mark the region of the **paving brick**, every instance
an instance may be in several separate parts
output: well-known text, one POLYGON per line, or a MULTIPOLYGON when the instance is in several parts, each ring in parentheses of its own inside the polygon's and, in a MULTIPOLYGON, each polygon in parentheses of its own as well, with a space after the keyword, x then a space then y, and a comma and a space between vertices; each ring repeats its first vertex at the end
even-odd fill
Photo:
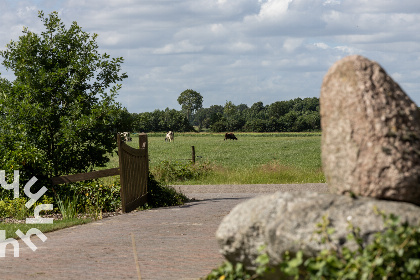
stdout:
POLYGON ((38 249, 34 252, 20 240, 20 258, 14 258, 11 246, 9 246, 5 258, 0 258, 0 279, 22 279, 138 279, 132 244, 131 234, 134 235, 142 280, 197 279, 206 275, 223 262, 223 258, 219 253, 215 233, 222 219, 237 204, 260 193, 281 190, 301 190, 314 188, 324 192, 327 186, 318 184, 305 186, 287 185, 246 185, 241 188, 236 186, 185 186, 180 188, 186 195, 198 199, 179 207, 169 207, 125 214, 101 220, 91 223, 44 234, 49 238, 44 243, 33 235, 31 239, 38 249))

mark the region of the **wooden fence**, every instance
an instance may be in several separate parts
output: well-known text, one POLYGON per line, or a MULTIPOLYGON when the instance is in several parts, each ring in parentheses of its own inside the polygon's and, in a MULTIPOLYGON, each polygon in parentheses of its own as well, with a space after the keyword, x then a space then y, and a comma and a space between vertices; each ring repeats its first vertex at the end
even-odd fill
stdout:
POLYGON ((132 148, 122 141, 120 135, 117 135, 119 162, 119 168, 115 168, 103 170, 51 178, 53 185, 88 180, 117 175, 120 175, 121 188, 120 192, 123 212, 129 212, 146 203, 147 201, 147 186, 149 166, 148 155, 148 145, 147 134, 141 133, 139 136, 139 149, 132 148))

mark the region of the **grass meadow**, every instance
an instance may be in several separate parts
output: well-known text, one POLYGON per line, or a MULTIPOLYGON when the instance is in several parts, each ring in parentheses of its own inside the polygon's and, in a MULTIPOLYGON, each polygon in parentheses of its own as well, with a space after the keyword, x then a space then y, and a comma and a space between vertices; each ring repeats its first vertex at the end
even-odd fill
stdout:
MULTIPOLYGON (((176 133, 174 143, 165 142, 163 133, 148 133, 150 169, 155 178, 170 185, 185 184, 271 184, 294 183, 316 183, 325 182, 324 176, 321 170, 320 145, 321 138, 320 133, 235 133, 238 139, 224 141, 224 134, 216 133, 176 133), (192 155, 192 146, 196 148, 196 165, 190 164, 192 155), (162 178, 162 173, 169 171, 180 176, 162 178), (186 176, 192 174, 196 176, 186 176)), ((74 225, 85 223, 91 221, 84 219, 69 219, 71 220, 55 221, 50 225, 36 225, 42 232, 46 232, 74 225)), ((31 225, 19 224, 9 224, 1 223, 1 229, 6 231, 6 238, 17 238, 15 231, 19 229, 25 232, 29 229, 31 225)), ((110 162, 102 169, 118 167, 118 157, 115 152, 110 158, 110 162)), ((115 176, 98 179, 105 185, 112 185, 120 176, 115 176)), ((139 148, 138 137, 133 135, 133 141, 127 143, 134 148, 139 148)))
MULTIPOLYGON (((196 164, 206 171, 199 176, 194 178, 167 182, 171 184, 269 184, 292 183, 315 183, 326 182, 321 169, 321 133, 235 133, 238 140, 224 140, 224 134, 218 133, 175 133, 175 139, 173 143, 165 142, 163 133, 148 133, 150 170, 156 176, 158 170, 163 168, 164 164, 168 165, 186 165, 192 157, 192 146, 195 146, 196 164)), ((118 167, 118 157, 114 154, 106 168, 118 167)), ((133 141, 128 143, 131 147, 139 148, 138 137, 133 134, 133 141)))

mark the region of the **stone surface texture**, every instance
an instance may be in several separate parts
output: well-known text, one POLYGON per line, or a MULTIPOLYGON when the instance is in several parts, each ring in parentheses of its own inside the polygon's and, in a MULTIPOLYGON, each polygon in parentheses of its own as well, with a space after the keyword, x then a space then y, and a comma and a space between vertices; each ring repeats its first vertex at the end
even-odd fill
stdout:
POLYGON ((420 205, 420 117, 418 107, 391 78, 379 64, 361 56, 355 55, 341 59, 330 68, 323 81, 320 99, 322 135, 322 156, 323 168, 330 191, 339 194, 350 192, 358 195, 382 199, 409 202, 420 205))
POLYGON ((312 192, 278 192, 273 194, 259 196, 237 205, 222 221, 216 233, 221 253, 230 261, 234 263, 241 262, 249 269, 256 269, 255 259, 261 252, 260 247, 264 244, 273 264, 277 264, 285 251, 296 252, 301 249, 306 256, 314 256, 323 249, 345 246, 352 249, 356 249, 356 243, 347 239, 349 221, 356 227, 360 227, 360 233, 366 245, 373 239, 374 233, 384 230, 382 217, 375 212, 375 208, 386 213, 393 213, 401 217, 401 223, 406 221, 412 224, 418 224, 420 220, 420 207, 410 203, 388 201, 365 197, 353 198, 349 196, 330 194, 323 194, 312 192), (319 236, 314 233, 324 216, 329 219, 329 227, 334 227, 336 231, 332 236, 332 243, 328 245, 319 243, 319 236))

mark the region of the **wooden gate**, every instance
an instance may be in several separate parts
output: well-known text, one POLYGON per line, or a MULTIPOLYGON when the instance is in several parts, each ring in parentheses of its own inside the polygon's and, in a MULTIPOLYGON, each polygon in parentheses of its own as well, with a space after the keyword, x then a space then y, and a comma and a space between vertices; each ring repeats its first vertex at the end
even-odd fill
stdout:
POLYGON ((139 136, 139 149, 132 148, 122 141, 120 135, 117 136, 120 177, 121 188, 120 192, 123 212, 129 212, 139 207, 147 202, 147 192, 148 170, 148 147, 147 134, 141 133, 139 136))
POLYGON ((143 133, 139 133, 139 149, 132 148, 123 142, 119 134, 118 133, 117 138, 119 161, 119 168, 114 168, 103 170, 56 177, 51 178, 52 185, 56 185, 86 180, 90 180, 109 176, 120 175, 120 180, 121 188, 120 192, 122 205, 122 210, 124 213, 129 212, 146 203, 147 201, 147 187, 149 166, 148 155, 148 145, 147 134, 143 133))

